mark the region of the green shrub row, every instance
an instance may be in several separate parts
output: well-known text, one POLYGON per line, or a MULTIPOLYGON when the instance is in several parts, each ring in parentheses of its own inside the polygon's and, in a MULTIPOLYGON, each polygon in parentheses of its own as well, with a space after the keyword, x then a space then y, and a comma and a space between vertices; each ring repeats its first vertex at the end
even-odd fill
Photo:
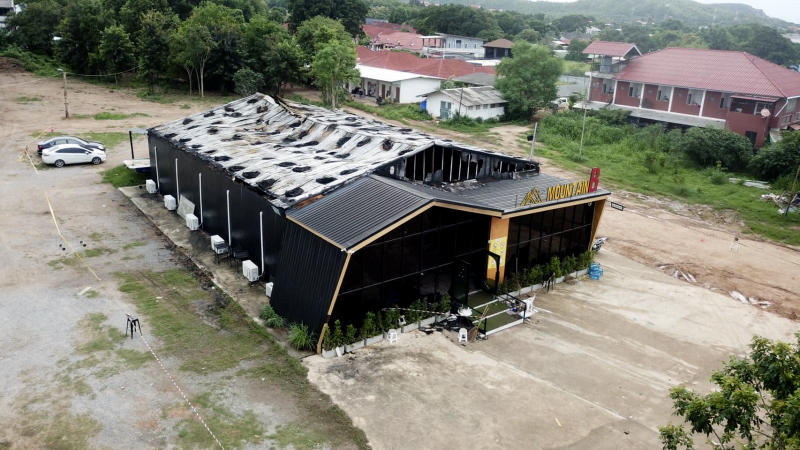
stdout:
POLYGON ((451 308, 451 301, 449 295, 445 294, 439 303, 433 304, 429 303, 423 299, 418 299, 405 309, 392 308, 376 312, 367 312, 365 317, 362 321, 360 329, 353 324, 343 324, 337 319, 324 335, 322 345, 324 350, 331 350, 337 347, 352 344, 398 327, 400 317, 404 315, 406 323, 410 324, 429 317, 430 313, 423 311, 431 311, 437 313, 449 313, 451 308))
POLYGON ((594 259, 595 252, 590 250, 575 256, 567 256, 563 258, 553 257, 548 263, 540 265, 536 265, 530 268, 508 275, 505 281, 499 287, 499 292, 504 293, 516 291, 523 287, 531 286, 542 283, 552 275, 557 278, 580 270, 587 269, 594 259))

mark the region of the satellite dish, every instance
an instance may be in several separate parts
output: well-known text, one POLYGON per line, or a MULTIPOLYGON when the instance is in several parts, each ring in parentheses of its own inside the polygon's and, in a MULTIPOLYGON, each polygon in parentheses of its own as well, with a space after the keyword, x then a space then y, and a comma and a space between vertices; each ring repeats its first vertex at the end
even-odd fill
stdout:
POLYGON ((771 113, 769 109, 765 108, 760 111, 760 115, 765 118, 766 118, 770 117, 771 113))

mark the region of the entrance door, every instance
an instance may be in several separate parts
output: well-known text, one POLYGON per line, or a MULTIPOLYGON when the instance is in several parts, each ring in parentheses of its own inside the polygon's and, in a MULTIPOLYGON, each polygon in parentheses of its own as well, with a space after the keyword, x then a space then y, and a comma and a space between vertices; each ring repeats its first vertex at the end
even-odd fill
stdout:
POLYGON ((385 98, 386 90, 386 86, 382 84, 381 85, 381 97, 384 98, 385 98))
POLYGON ((450 116, 450 114, 451 102, 440 101, 440 118, 444 120, 447 120, 450 116))
POLYGON ((399 103, 400 101, 400 87, 396 87, 395 90, 395 101, 399 103))

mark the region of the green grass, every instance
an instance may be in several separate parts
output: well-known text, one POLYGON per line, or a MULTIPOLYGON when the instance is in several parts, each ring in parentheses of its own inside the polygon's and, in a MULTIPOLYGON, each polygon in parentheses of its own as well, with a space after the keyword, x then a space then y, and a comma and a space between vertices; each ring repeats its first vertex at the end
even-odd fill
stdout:
POLYGON ((126 251, 134 248, 137 247, 145 246, 147 242, 141 241, 136 241, 128 243, 127 243, 123 245, 122 249, 126 251))
POLYGON ((590 71, 591 67, 590 63, 584 63, 584 62, 564 60, 562 67, 562 75, 581 76, 585 76, 585 72, 590 71))
POLYGON ((135 117, 149 117, 149 115, 144 113, 133 113, 129 114, 113 112, 104 111, 104 112, 97 113, 92 116, 95 120, 122 120, 135 117))
MULTIPOLYGON (((266 436, 264 428, 252 411, 245 411, 240 414, 234 413, 220 404, 210 393, 204 393, 194 397, 190 400, 206 419, 209 427, 220 441, 227 448, 240 448, 248 444, 258 444, 263 441, 266 436)), ((200 422, 193 415, 177 423, 179 441, 184 448, 211 448, 216 447, 216 443, 200 422)))
POLYGON ((276 442, 280 448, 286 448, 291 447, 298 450, 310 450, 318 448, 318 442, 325 442, 325 436, 321 435, 316 430, 311 430, 304 426, 303 421, 296 421, 285 425, 279 426, 273 434, 268 437, 276 442))
POLYGON ((19 104, 27 104, 35 102, 38 102, 42 100, 42 97, 36 96, 21 96, 15 98, 14 101, 19 104))
POLYGON ((102 351, 113 350, 121 341, 125 339, 125 335, 117 329, 111 327, 103 326, 103 323, 109 318, 101 313, 87 315, 78 323, 84 330, 88 340, 77 346, 77 352, 87 354, 102 351))
POLYGON ((17 47, 10 46, 0 51, 0 57, 7 57, 19 60, 27 71, 32 72, 37 75, 51 77, 61 76, 57 70, 58 66, 54 59, 22 50, 17 47))
MULTIPOLYGON (((182 362, 180 370, 200 373, 217 372, 237 367, 243 361, 250 361, 254 368, 237 370, 236 375, 261 378, 294 398, 298 414, 304 418, 303 423, 307 430, 320 438, 314 445, 328 444, 333 447, 356 445, 367 449, 367 440, 362 431, 354 427, 349 417, 308 382, 305 369, 299 361, 288 354, 265 329, 254 323, 235 301, 221 302, 216 300, 224 295, 215 290, 204 290, 191 273, 178 269, 159 272, 146 272, 118 273, 119 289, 130 297, 145 324, 162 345, 157 352, 166 357, 178 357, 182 362), (212 317, 200 317, 198 311, 203 311, 212 317), (218 328, 210 325, 216 319, 218 328)), ((256 428, 248 414, 230 415, 209 398, 199 397, 197 401, 205 412, 205 417, 214 430, 235 443, 264 432, 256 428)), ((181 426, 179 439, 187 446, 208 447, 206 431, 188 422, 181 426)))
MULTIPOLYGON (((578 153, 580 129, 579 121, 569 122, 569 117, 545 119, 539 128, 538 140, 546 145, 537 148, 536 153, 567 169, 585 173, 587 180, 591 167, 600 167, 602 185, 611 190, 618 188, 650 195, 676 199, 686 203, 708 205, 719 211, 729 210, 736 211, 744 223, 744 232, 787 244, 800 245, 800 214, 792 214, 786 217, 777 213, 777 205, 759 199, 767 191, 731 183, 715 184, 716 170, 698 168, 684 161, 680 155, 671 155, 658 149, 659 144, 657 139, 647 143, 646 138, 635 138, 633 134, 647 135, 647 130, 637 130, 630 126, 608 127, 588 120, 582 156, 578 153), (657 162, 649 170, 644 164, 647 155, 657 155, 657 162)), ((726 173, 730 176, 752 178, 747 175, 726 173)), ((520 146, 526 148, 529 144, 520 140, 520 146)))
POLYGON ((116 188, 128 186, 135 186, 143 184, 147 178, 146 175, 129 169, 123 165, 120 165, 113 168, 101 172, 103 182, 110 183, 116 188))
POLYGON ((367 104, 352 100, 343 103, 347 106, 367 112, 371 114, 376 115, 385 119, 398 121, 402 123, 407 124, 406 120, 413 120, 424 121, 433 119, 427 112, 420 109, 420 105, 416 103, 410 104, 385 104, 380 106, 367 104))
POLYGON ((230 95, 223 95, 213 92, 206 92, 204 97, 201 98, 196 92, 190 97, 186 90, 182 90, 163 89, 162 92, 152 92, 146 89, 141 89, 136 92, 136 96, 142 100, 162 104, 168 104, 181 103, 181 108, 186 109, 192 108, 186 102, 197 103, 211 106, 229 102, 238 99, 238 96, 230 95))
POLYGON ((98 247, 94 248, 86 249, 83 253, 85 257, 90 258, 116 253, 116 250, 110 248, 104 247, 98 247))
POLYGON ((286 99, 292 101, 306 105, 313 105, 325 107, 324 103, 320 101, 308 99, 297 93, 293 93, 286 97, 286 99))

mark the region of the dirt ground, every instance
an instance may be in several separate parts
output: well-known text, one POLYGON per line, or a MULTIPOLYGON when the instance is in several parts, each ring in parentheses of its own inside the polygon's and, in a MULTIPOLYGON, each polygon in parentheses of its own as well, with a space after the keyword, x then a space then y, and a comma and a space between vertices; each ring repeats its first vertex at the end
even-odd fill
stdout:
MULTIPOLYGON (((222 328, 220 316, 214 314, 222 297, 189 276, 189 313, 178 317, 173 310, 158 313, 186 329, 216 334, 250 351, 246 359, 219 367, 191 367, 193 363, 224 359, 224 352, 203 355, 203 344, 180 351, 181 339, 164 340, 155 336, 157 325, 139 310, 144 303, 128 285, 126 293, 121 291, 125 276, 140 282, 152 310, 163 299, 177 298, 178 287, 168 277, 190 272, 187 263, 174 247, 116 188, 101 182, 100 171, 119 165, 130 154, 127 141, 107 150, 108 160, 100 166, 82 165, 56 169, 41 165, 35 171, 23 150, 26 146, 34 152, 30 160, 37 164, 34 135, 49 129, 71 133, 125 131, 131 127, 156 125, 206 108, 213 99, 166 105, 142 101, 128 91, 70 81, 70 112, 89 116, 101 111, 147 114, 124 120, 63 119, 61 80, 36 78, 26 74, 0 74, 0 102, 0 113, 5 125, 0 131, 0 280, 0 418, 0 448, 211 448, 215 444, 183 399, 188 397, 228 448, 310 448, 315 446, 358 447, 349 434, 323 433, 325 424, 349 431, 347 418, 304 379, 291 385, 296 372, 286 367, 270 368, 283 358, 273 345, 235 341, 233 333, 222 328), (140 315, 145 338, 125 339, 126 313, 140 315), (162 358, 159 364, 148 350, 145 339, 162 358), (82 253, 83 259, 72 258, 73 249, 82 253), (157 281, 154 274, 167 274, 157 281)), ((136 142, 138 155, 146 155, 146 144, 136 142)))
POLYGON ((382 343, 338 359, 327 360, 317 356, 305 359, 310 378, 351 415, 377 448, 521 448, 632 449, 659 448, 657 427, 676 421, 671 415, 670 387, 681 384, 700 390, 708 388, 709 375, 733 354, 743 354, 753 334, 788 340, 797 329, 795 322, 675 279, 604 248, 597 258, 606 272, 601 280, 558 285, 550 294, 538 294, 535 305, 542 310, 526 323, 464 347, 454 342, 454 333, 425 335, 419 332, 401 334, 397 344, 382 343))

